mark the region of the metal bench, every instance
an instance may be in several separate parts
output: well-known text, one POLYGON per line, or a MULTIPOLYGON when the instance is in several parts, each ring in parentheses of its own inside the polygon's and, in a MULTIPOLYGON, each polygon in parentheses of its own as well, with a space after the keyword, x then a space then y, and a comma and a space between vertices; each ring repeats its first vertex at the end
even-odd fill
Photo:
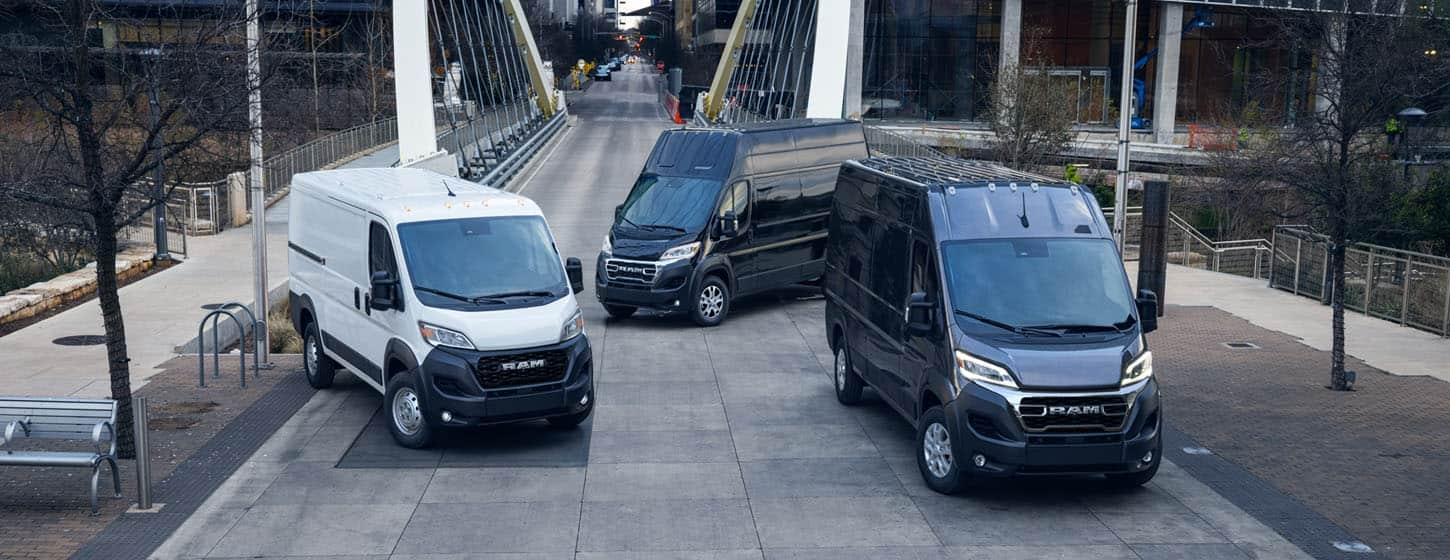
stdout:
POLYGON ((98 516, 98 488, 101 464, 109 464, 117 498, 121 498, 121 486, 115 458, 116 448, 115 422, 117 410, 116 401, 107 399, 78 399, 11 397, 0 397, 0 466, 30 466, 85 467, 92 469, 90 489, 91 513, 98 516), (11 450, 11 443, 23 438, 57 440, 90 441, 94 451, 11 450))

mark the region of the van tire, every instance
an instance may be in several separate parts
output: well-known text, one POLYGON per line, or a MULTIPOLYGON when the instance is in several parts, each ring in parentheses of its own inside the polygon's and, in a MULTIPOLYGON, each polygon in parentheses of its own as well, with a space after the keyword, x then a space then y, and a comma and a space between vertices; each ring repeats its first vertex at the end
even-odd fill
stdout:
POLYGON ((924 412, 919 422, 917 433, 916 457, 920 473, 927 486, 936 492, 949 495, 958 493, 970 486, 971 474, 963 471, 962 460, 966 458, 962 451, 961 438, 954 433, 941 406, 935 406, 924 412))
POLYGON ((729 288, 720 276, 706 276, 692 299, 690 315, 692 320, 701 327, 713 327, 719 325, 727 315, 731 304, 729 288))
POLYGON ((634 315, 638 308, 632 306, 628 306, 608 304, 602 304, 609 316, 617 320, 622 320, 627 319, 634 315))
POLYGON ((843 336, 835 352, 832 379, 836 397, 841 404, 849 406, 859 404, 861 400, 864 387, 863 381, 855 371, 850 359, 847 344, 843 336))
POLYGON ((308 322, 305 332, 303 345, 304 365, 304 372, 309 385, 316 389, 324 389, 332 386, 335 376, 337 365, 323 350, 319 329, 316 322, 308 322))
POLYGON ((385 396, 384 404, 389 430, 396 442, 401 446, 415 449, 427 447, 433 443, 434 429, 421 402, 422 397, 416 373, 412 371, 403 371, 391 376, 385 396))

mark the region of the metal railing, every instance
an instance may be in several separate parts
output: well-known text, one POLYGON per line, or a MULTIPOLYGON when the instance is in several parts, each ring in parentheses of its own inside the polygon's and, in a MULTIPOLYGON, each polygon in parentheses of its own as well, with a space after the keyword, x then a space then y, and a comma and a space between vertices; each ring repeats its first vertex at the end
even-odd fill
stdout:
POLYGON ((895 132, 876 127, 866 126, 864 132, 869 152, 872 157, 949 157, 935 148, 895 132))
MULTIPOLYGON (((1167 246, 1167 262, 1182 266, 1252 278, 1268 278, 1273 248, 1272 241, 1265 239, 1252 239, 1225 241, 1216 241, 1209 238, 1175 213, 1170 212, 1167 246)), ((1128 207, 1126 216, 1124 254, 1125 260, 1137 260, 1140 250, 1142 226, 1142 207, 1128 207)), ((1113 210, 1105 210, 1105 216, 1111 224, 1113 210)))
MULTIPOLYGON (((1444 336, 1450 336, 1450 258, 1359 242, 1345 249, 1344 307, 1350 310, 1444 336)), ((1330 244, 1327 237, 1302 226, 1280 226, 1274 230, 1270 283, 1271 287, 1328 303, 1333 282, 1329 269, 1330 244)))
POLYGON ((268 199, 289 186, 294 174, 322 169, 344 158, 397 140, 398 136, 396 117, 390 117, 340 131, 308 142, 264 160, 264 189, 268 199))

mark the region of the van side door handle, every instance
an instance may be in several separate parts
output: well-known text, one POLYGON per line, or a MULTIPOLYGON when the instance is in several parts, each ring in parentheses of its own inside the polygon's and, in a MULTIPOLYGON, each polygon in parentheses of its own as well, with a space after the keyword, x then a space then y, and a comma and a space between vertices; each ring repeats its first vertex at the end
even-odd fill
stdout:
POLYGON ((354 303, 355 309, 361 309, 361 297, 360 288, 355 286, 354 291, 354 303))

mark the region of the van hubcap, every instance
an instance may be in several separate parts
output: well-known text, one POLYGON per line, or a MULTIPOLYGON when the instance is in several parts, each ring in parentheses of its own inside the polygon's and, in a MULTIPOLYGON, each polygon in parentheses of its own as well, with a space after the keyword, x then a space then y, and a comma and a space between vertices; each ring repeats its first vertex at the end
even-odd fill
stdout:
POLYGON ((702 290, 699 300, 699 310, 702 316, 708 319, 713 319, 719 316, 724 307, 724 294, 720 287, 716 285, 708 285, 702 290))
POLYGON ((420 430, 423 420, 418 395, 413 389, 404 387, 400 389, 394 396, 392 409, 394 422, 399 431, 406 435, 414 435, 420 430))
POLYGON ((847 370, 845 350, 844 347, 836 351, 834 369, 835 373, 834 377, 837 391, 842 393, 845 389, 846 383, 846 374, 847 370))
POLYGON ((315 375, 318 365, 318 352, 317 343, 315 337, 308 337, 304 354, 306 363, 306 370, 309 375, 315 375))
POLYGON ((936 478, 945 478, 953 467, 954 459, 952 454, 950 437, 946 428, 941 423, 932 423, 925 431, 923 439, 923 455, 929 472, 936 478))

